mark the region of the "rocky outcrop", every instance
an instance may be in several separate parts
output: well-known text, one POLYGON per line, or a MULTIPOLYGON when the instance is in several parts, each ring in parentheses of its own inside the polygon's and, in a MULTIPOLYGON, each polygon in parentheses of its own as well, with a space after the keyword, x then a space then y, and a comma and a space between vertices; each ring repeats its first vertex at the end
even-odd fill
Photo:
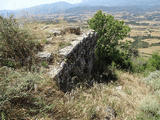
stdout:
POLYGON ((73 27, 66 27, 63 31, 64 34, 68 33, 71 34, 80 35, 81 34, 81 30, 80 27, 75 27, 71 26, 73 27))
POLYGON ((111 107, 109 106, 107 106, 106 111, 106 115, 104 119, 105 120, 115 120, 115 119, 117 115, 116 111, 111 107))
POLYGON ((74 88, 78 83, 85 82, 91 78, 93 69, 93 65, 95 61, 95 56, 94 52, 97 39, 96 34, 93 32, 91 32, 85 35, 84 35, 71 43, 72 45, 65 48, 59 51, 59 53, 63 58, 63 62, 58 66, 60 67, 53 67, 56 68, 56 73, 55 73, 55 69, 50 73, 54 74, 52 73, 56 74, 54 77, 56 79, 59 86, 61 90, 62 90, 65 92, 74 88))
POLYGON ((49 31, 49 35, 48 38, 52 37, 51 36, 55 37, 60 36, 67 34, 70 34, 81 35, 81 28, 76 26, 69 26, 71 27, 67 27, 62 29, 53 29, 49 31))
POLYGON ((63 35, 63 34, 62 30, 58 29, 54 29, 49 31, 50 35, 49 37, 54 36, 54 37, 58 36, 63 35))
POLYGON ((53 54, 52 53, 44 52, 39 52, 37 55, 37 56, 41 62, 42 61, 51 62, 53 59, 53 54))

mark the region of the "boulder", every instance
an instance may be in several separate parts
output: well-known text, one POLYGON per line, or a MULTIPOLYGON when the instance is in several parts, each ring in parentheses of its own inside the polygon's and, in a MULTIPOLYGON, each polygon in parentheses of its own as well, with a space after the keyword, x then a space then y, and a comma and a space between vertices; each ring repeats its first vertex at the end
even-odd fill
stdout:
POLYGON ((53 60, 53 54, 52 53, 44 52, 39 52, 37 55, 37 56, 41 61, 45 61, 50 62, 53 60))
POLYGON ((56 36, 54 37, 62 35, 62 31, 60 30, 58 30, 54 29, 56 30, 51 30, 49 31, 51 35, 56 36))
POLYGON ((67 57, 68 54, 72 52, 73 48, 72 44, 71 46, 68 46, 60 50, 59 51, 59 55, 67 57))
POLYGON ((122 91, 122 86, 118 86, 117 88, 116 86, 116 90, 120 91, 121 89, 122 91))
POLYGON ((44 30, 49 28, 48 24, 47 26, 42 27, 41 30, 44 30))
POLYGON ((106 115, 104 120, 115 120, 115 119, 117 115, 116 111, 112 108, 113 107, 108 106, 106 108, 106 115))
POLYGON ((69 27, 65 28, 63 32, 66 33, 72 34, 79 35, 81 34, 81 30, 80 27, 74 27, 76 26, 72 27, 69 27))
POLYGON ((53 36, 58 36, 62 35, 61 31, 54 31, 53 34, 53 36))

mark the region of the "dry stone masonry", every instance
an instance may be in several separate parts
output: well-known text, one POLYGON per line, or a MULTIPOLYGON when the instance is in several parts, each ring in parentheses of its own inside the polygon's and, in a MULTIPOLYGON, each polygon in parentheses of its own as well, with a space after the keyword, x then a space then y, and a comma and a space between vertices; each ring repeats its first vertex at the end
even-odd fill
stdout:
POLYGON ((60 64, 59 66, 54 66, 51 72, 49 73, 57 80, 58 86, 59 84, 60 89, 66 92, 72 89, 79 83, 84 82, 89 79, 90 79, 92 75, 93 65, 95 61, 95 56, 94 52, 97 39, 96 35, 94 32, 90 32, 86 34, 84 34, 76 40, 71 43, 72 45, 60 50, 59 53, 63 58, 63 60, 60 64))

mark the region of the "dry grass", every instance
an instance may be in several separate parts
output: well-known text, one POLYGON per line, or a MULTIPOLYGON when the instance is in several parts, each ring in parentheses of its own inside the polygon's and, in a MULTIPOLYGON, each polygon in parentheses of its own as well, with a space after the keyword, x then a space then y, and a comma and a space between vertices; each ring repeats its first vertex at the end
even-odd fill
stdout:
POLYGON ((108 106, 112 108, 116 111, 117 116, 114 120, 126 120, 130 119, 135 120, 141 109, 138 107, 141 105, 143 98, 145 98, 152 93, 152 89, 144 83, 141 79, 143 79, 142 77, 136 74, 132 74, 125 72, 120 71, 116 71, 118 78, 117 82, 112 82, 108 84, 100 84, 96 83, 92 86, 88 88, 82 87, 75 90, 69 93, 65 93, 61 92, 53 79, 49 79, 44 70, 40 75, 41 79, 34 90, 29 92, 34 98, 38 99, 36 105, 42 106, 38 108, 37 113, 31 106, 27 106, 27 108, 23 107, 23 105, 13 110, 15 114, 21 114, 25 119, 34 120, 36 119, 41 120, 64 120, 62 119, 71 120, 91 120, 95 119, 98 120, 102 120, 111 113, 106 111, 108 106), (33 115, 28 113, 34 113, 33 115))
POLYGON ((63 47, 61 45, 63 42, 65 45, 69 45, 69 43, 75 40, 76 40, 77 36, 78 35, 70 34, 64 34, 57 36, 52 35, 53 31, 60 31, 65 29, 66 27, 71 26, 78 26, 78 24, 74 23, 76 24, 70 23, 71 24, 64 22, 58 24, 54 24, 50 23, 52 24, 36 23, 37 22, 33 23, 29 23, 25 24, 25 28, 29 31, 31 31, 31 33, 35 36, 37 37, 35 38, 43 44, 45 44, 43 52, 44 51, 57 53, 56 52, 63 47))
POLYGON ((146 55, 150 55, 149 56, 153 54, 155 52, 159 52, 160 50, 160 46, 151 46, 153 47, 145 48, 140 48, 138 49, 141 54, 144 55, 142 54, 146 55))
POLYGON ((122 40, 122 42, 128 41, 132 42, 136 41, 132 38, 124 38, 126 39, 122 40))
MULTIPOLYGON (((107 106, 111 107, 116 111, 117 115, 116 119, 114 120, 124 120, 131 119, 135 120, 140 110, 138 106, 142 103, 139 102, 146 96, 150 93, 150 87, 148 87, 141 81, 141 77, 124 72, 118 71, 117 73, 119 77, 118 81, 116 83, 104 84, 99 84, 95 83, 92 87, 88 88, 78 88, 70 93, 66 93, 66 94, 58 90, 56 83, 49 79, 44 83, 38 86, 38 92, 33 94, 37 97, 41 96, 44 100, 47 106, 48 111, 43 113, 44 114, 40 113, 33 117, 28 118, 33 120, 37 118, 39 120, 61 120, 65 119, 70 120, 70 119, 79 120, 86 120, 97 119, 101 120, 105 118, 109 113, 106 112, 107 106), (121 88, 123 89, 118 89, 121 88)), ((59 49, 59 44, 62 42, 70 42, 74 40, 78 36, 68 34, 63 36, 57 37, 53 37, 50 41, 51 44, 46 45, 44 49, 45 50, 50 52, 54 52, 59 49)), ((33 25, 31 29, 36 28, 37 34, 43 34, 45 39, 48 34, 48 30, 49 31, 55 28, 61 28, 65 26, 66 25, 49 25, 49 27, 44 30, 39 30, 45 26, 45 24, 38 24, 34 26, 33 25)), ((140 35, 144 36, 149 34, 146 31, 142 32, 136 31, 132 33, 130 33, 134 36, 140 35)), ((129 40, 133 42, 133 39, 127 38, 127 40, 129 40)))
POLYGON ((159 39, 144 39, 146 40, 141 40, 148 43, 150 44, 150 45, 154 43, 159 43, 160 41, 159 39))
POLYGON ((133 29, 130 33, 131 38, 132 37, 141 36, 148 36, 148 32, 146 31, 134 30, 133 29))
MULTIPOLYGON (((147 86, 141 79, 143 78, 139 76, 140 75, 127 73, 128 72, 117 71, 118 79, 115 83, 113 82, 106 84, 100 84, 96 83, 89 88, 78 88, 70 93, 64 93, 59 90, 56 82, 48 78, 44 71, 42 76, 44 80, 37 86, 37 90, 30 93, 36 98, 41 98, 40 102, 44 103, 44 108, 40 108, 40 112, 33 116, 27 116, 27 119, 34 120, 36 119, 41 120, 64 120, 62 119, 69 120, 90 120, 94 119, 98 120, 102 120, 111 113, 106 112, 107 106, 109 106, 115 110, 117 117, 113 120, 130 120, 128 119, 136 120, 137 115, 140 111, 139 105, 140 106, 142 100, 148 96, 152 91, 151 87, 147 86)), ((61 36, 55 37, 51 37, 51 39, 47 40, 48 35, 50 34, 49 31, 55 29, 61 29, 69 25, 63 22, 60 24, 51 24, 47 25, 42 23, 36 23, 26 24, 26 28, 30 30, 33 34, 37 36, 37 38, 43 42, 43 40, 49 41, 50 44, 45 45, 44 50, 50 52, 57 52, 60 48, 60 44, 64 42, 68 43, 76 39, 77 36, 68 34, 61 36), (44 29, 41 29, 46 26, 48 26, 44 29)), ((147 36, 149 27, 145 26, 133 26, 134 30, 132 29, 131 36, 147 36), (135 30, 138 28, 145 28, 148 30, 144 31, 135 30)), ((160 47, 154 45, 154 47, 139 49, 140 53, 152 54, 155 51, 160 51, 160 47)), ((150 39, 146 39, 147 42, 151 43, 157 43, 158 39, 152 39, 150 42, 150 39)), ((15 112, 20 112, 26 114, 23 108, 20 109, 15 112)), ((131 37, 124 40, 135 41, 131 37)), ((158 31, 152 34, 157 36, 158 31)))
POLYGON ((150 87, 147 87, 141 80, 141 78, 136 75, 132 75, 128 73, 124 72, 118 71, 119 80, 115 83, 111 82, 110 84, 97 84, 95 83, 92 87, 88 88, 78 88, 70 93, 65 94, 55 89, 55 84, 52 83, 54 82, 49 81, 44 85, 39 88, 39 93, 36 93, 37 96, 45 96, 45 98, 48 104, 52 105, 55 107, 51 107, 51 112, 50 110, 49 114, 45 114, 44 116, 38 115, 37 116, 32 118, 34 120, 36 117, 40 120, 60 120, 65 119, 70 120, 68 119, 81 120, 89 120, 94 119, 101 120, 105 118, 109 113, 106 112, 107 106, 109 106, 115 110, 117 115, 117 117, 113 120, 126 120, 131 119, 135 120, 137 115, 139 112, 139 105, 141 100, 150 93, 150 87))
POLYGON ((34 34, 32 35, 37 37, 35 38, 38 40, 45 40, 47 36, 47 33, 40 28, 43 28, 44 25, 43 24, 35 23, 26 23, 25 25, 24 23, 24 28, 26 28, 29 32, 30 30, 30 33, 34 34))
POLYGON ((153 37, 160 37, 160 32, 152 32, 151 35, 153 37))

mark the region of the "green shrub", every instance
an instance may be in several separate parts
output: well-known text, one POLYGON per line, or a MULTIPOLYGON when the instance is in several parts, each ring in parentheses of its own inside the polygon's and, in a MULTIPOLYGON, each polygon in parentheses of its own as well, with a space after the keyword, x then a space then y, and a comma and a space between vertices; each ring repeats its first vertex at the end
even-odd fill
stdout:
POLYGON ((153 53, 152 56, 147 59, 146 59, 139 57, 135 58, 137 59, 133 59, 132 66, 133 64, 133 72, 143 73, 141 72, 143 72, 147 75, 151 72, 158 70, 160 70, 160 55, 157 53, 153 53))
POLYGON ((156 72, 151 72, 150 75, 145 78, 144 81, 154 89, 155 91, 160 90, 160 71, 154 71, 156 72))
POLYGON ((130 50, 129 47, 130 46, 129 42, 124 43, 120 43, 119 40, 123 40, 126 36, 127 37, 130 30, 130 28, 126 25, 125 25, 124 21, 120 21, 115 19, 113 16, 109 15, 107 15, 101 11, 98 11, 94 16, 93 18, 88 21, 88 23, 91 29, 95 30, 98 36, 98 40, 96 46, 95 52, 97 59, 99 68, 102 72, 104 70, 106 66, 111 65, 112 62, 114 62, 118 65, 117 66, 123 69, 127 69, 132 67, 131 56, 132 55, 130 50))
POLYGON ((146 69, 150 71, 160 70, 160 55, 157 53, 153 53, 153 54, 148 60, 147 64, 146 69))
POLYGON ((160 42, 156 43, 152 43, 151 46, 160 46, 160 42))
POLYGON ((159 120, 160 118, 160 104, 159 102, 155 97, 151 96, 146 96, 142 101, 140 105, 141 114, 137 117, 137 120, 159 120))
POLYGON ((42 61, 41 65, 46 68, 48 68, 48 63, 46 61, 42 61))
POLYGON ((40 44, 33 41, 33 37, 25 30, 21 28, 13 17, 10 17, 9 19, 1 17, 0 18, 0 65, 3 66, 15 67, 27 66, 31 66, 33 63, 35 59, 35 52, 37 52, 40 48, 41 50, 41 46, 40 44))
POLYGON ((133 47, 140 48, 146 48, 150 47, 149 43, 139 40, 135 40, 132 44, 133 47))
POLYGON ((143 99, 145 100, 142 100, 142 102, 140 106, 140 108, 143 112, 153 115, 159 115, 160 109, 160 104, 158 100, 152 96, 147 96, 143 99))
POLYGON ((133 71, 133 58, 137 58, 138 54, 139 56, 138 50, 134 48, 131 46, 131 42, 127 41, 124 43, 120 43, 119 48, 119 52, 115 55, 118 55, 113 59, 119 68, 131 71, 133 71))
POLYGON ((139 73, 145 72, 147 63, 147 60, 142 57, 139 57, 132 59, 132 69, 133 67, 132 72, 139 73))
POLYGON ((142 112, 136 116, 136 120, 160 120, 160 116, 151 116, 143 112, 142 112))
POLYGON ((17 118, 22 119, 24 115, 24 111, 26 116, 27 112, 28 109, 28 113, 33 114, 30 110, 32 109, 36 111, 40 110, 41 107, 43 107, 43 104, 41 104, 40 100, 39 100, 33 96, 32 92, 36 90, 36 88, 35 86, 42 82, 44 80, 42 76, 37 73, 25 72, 19 71, 15 71, 10 68, 5 67, 1 67, 3 68, 0 68, 0 120, 1 118, 6 119, 14 119, 14 117, 17 118), (26 110, 20 112, 21 109, 26 110))

